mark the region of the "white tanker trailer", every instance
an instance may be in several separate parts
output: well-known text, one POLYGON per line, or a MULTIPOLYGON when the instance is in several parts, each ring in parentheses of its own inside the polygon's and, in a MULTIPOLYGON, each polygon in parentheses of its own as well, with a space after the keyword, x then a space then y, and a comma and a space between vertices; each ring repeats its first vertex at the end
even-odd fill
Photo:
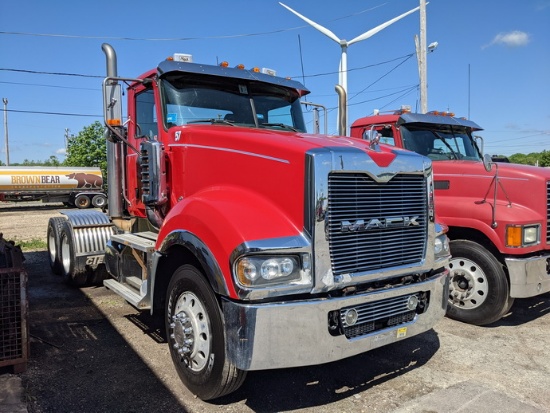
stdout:
POLYGON ((82 208, 87 208, 92 206, 101 208, 107 204, 107 198, 103 189, 103 178, 100 168, 64 167, 0 167, 0 201, 10 201, 15 202, 26 201, 61 202, 67 205, 82 208))

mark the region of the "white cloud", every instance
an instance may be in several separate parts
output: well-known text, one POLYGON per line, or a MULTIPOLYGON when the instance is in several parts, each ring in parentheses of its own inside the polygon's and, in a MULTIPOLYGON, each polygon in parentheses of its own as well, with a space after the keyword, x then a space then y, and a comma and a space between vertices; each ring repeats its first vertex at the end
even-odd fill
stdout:
POLYGON ((59 148, 61 149, 57 149, 55 153, 61 155, 65 155, 66 153, 66 149, 64 148, 59 148))
POLYGON ((489 47, 493 45, 503 45, 509 47, 521 47, 527 45, 530 41, 530 37, 527 33, 520 31, 513 31, 506 33, 500 33, 487 45, 482 48, 489 47))
POLYGON ((536 5, 535 10, 540 11, 541 11, 549 7, 550 7, 550 1, 538 1, 540 2, 536 5))

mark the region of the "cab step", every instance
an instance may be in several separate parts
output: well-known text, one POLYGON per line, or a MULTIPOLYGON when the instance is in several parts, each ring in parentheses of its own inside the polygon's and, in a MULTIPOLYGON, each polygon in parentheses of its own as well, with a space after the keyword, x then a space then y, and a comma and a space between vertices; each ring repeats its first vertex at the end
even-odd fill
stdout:
POLYGON ((150 309, 150 304, 146 297, 139 294, 139 289, 137 290, 131 287, 127 284, 121 283, 114 279, 108 279, 103 281, 104 286, 122 297, 129 303, 137 309, 142 310, 150 309))
POLYGON ((156 245, 157 234, 150 232, 142 232, 140 233, 131 233, 113 234, 111 237, 111 241, 117 242, 138 250, 150 253, 154 251, 155 243, 156 245))
MULTIPOLYGON (((147 291, 147 280, 140 277, 133 276, 121 276, 117 279, 112 279, 104 280, 104 286, 121 296, 130 304, 139 310, 150 309, 150 298, 147 291)), ((143 232, 139 233, 132 233, 112 234, 110 242, 124 245, 135 251, 141 251, 145 253, 149 259, 155 250, 157 234, 152 232, 143 232)), ((137 254, 135 258, 141 262, 140 266, 144 266, 143 262, 137 254)), ((146 274, 142 276, 146 279, 146 274)))

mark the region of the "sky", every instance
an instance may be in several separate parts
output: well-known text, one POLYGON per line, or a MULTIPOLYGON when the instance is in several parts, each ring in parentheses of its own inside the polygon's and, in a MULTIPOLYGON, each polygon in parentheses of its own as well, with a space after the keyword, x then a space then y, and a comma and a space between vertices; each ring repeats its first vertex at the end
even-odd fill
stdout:
MULTIPOLYGON (((307 100, 327 107, 328 133, 336 134, 338 68, 341 50, 339 45, 272 0, 224 0, 149 2, 138 0, 97 0, 93 1, 39 0, 16 1, 0 0, 0 97, 9 102, 2 105, 3 113, 0 140, 0 160, 6 163, 6 115, 10 164, 31 160, 40 161, 56 156, 61 162, 64 158, 65 136, 78 133, 95 121, 103 121, 101 85, 107 67, 101 45, 105 41, 114 47, 118 58, 118 76, 135 77, 157 66, 159 62, 175 53, 192 53, 194 62, 213 65, 226 60, 231 64, 274 68, 279 76, 290 77, 303 83, 311 92, 307 100)), ((437 42, 437 48, 427 56, 428 110, 447 110, 477 122, 484 130, 478 134, 484 138, 486 153, 504 155, 550 150, 550 0, 431 0, 427 7, 427 44, 437 42)), ((348 50, 348 123, 377 110, 390 112, 406 105, 420 109, 419 78, 414 38, 420 32, 420 15, 416 11, 366 40, 351 45, 348 50)), ((419 0, 282 0, 285 4, 330 30, 340 38, 349 40, 419 5, 419 0)), ((311 112, 306 110, 305 117, 312 132, 311 112)))

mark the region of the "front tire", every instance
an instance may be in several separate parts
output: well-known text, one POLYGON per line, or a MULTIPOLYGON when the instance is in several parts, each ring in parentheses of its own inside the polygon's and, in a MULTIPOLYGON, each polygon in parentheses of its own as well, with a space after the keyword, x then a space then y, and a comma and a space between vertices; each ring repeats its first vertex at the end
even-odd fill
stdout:
POLYGON ((225 349, 225 336, 222 312, 216 297, 204 276, 198 269, 190 265, 183 265, 176 270, 168 286, 166 305, 166 326, 167 338, 173 362, 180 378, 187 388, 203 400, 208 400, 220 397, 236 390, 243 384, 247 372, 238 369, 228 361, 225 349))
POLYGON ((453 240, 450 244, 452 258, 450 262, 451 276, 447 317, 463 322, 476 325, 486 325, 497 321, 509 310, 513 303, 513 298, 509 298, 509 283, 502 264, 486 249, 477 243, 466 240, 453 240))

